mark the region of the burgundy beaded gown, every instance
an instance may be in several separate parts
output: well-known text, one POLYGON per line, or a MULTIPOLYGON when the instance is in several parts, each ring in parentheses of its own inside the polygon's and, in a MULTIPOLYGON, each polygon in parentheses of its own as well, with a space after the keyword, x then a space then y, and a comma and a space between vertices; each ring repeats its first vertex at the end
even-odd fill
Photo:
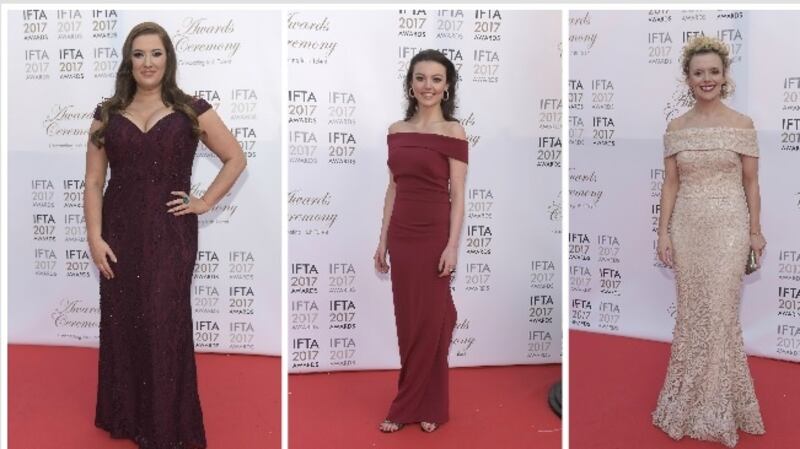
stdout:
MULTIPOLYGON (((162 118, 145 133, 121 114, 111 114, 105 133, 105 148, 111 173, 103 198, 102 217, 102 236, 117 257, 119 263, 110 262, 116 278, 108 280, 100 276, 100 352, 98 388, 95 423, 114 437, 132 439, 143 449, 203 449, 206 445, 202 414, 196 382, 190 291, 197 248, 198 230, 197 215, 191 214, 177 217, 167 212, 165 203, 176 198, 170 191, 189 192, 193 161, 198 142, 189 119, 183 112, 175 111, 162 118)), ((191 105, 198 116, 212 107, 205 100, 197 99, 191 105)), ((99 106, 94 117, 100 118, 99 106)))
POLYGON ((397 188, 387 236, 387 244, 391 265, 391 278, 401 365, 397 395, 390 407, 387 419, 397 423, 429 422, 442 424, 448 420, 448 353, 456 318, 456 310, 452 300, 448 276, 439 278, 438 262, 449 238, 450 223, 449 158, 468 162, 468 141, 442 135, 410 132, 388 134, 388 163, 397 188))

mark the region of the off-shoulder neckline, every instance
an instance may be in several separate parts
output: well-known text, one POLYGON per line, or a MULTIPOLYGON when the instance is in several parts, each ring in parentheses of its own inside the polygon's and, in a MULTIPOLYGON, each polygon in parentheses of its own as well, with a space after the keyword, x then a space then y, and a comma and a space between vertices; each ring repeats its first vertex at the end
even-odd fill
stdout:
POLYGON ((676 130, 669 131, 665 131, 665 134, 673 134, 688 131, 716 130, 721 130, 744 131, 749 131, 754 132, 757 130, 754 128, 747 128, 727 126, 714 126, 710 127, 691 127, 683 128, 676 130))
POLYGON ((387 136, 402 135, 412 135, 435 136, 455 140, 460 142, 469 143, 468 140, 450 136, 442 134, 437 133, 433 133, 415 132, 400 132, 388 133, 387 136))

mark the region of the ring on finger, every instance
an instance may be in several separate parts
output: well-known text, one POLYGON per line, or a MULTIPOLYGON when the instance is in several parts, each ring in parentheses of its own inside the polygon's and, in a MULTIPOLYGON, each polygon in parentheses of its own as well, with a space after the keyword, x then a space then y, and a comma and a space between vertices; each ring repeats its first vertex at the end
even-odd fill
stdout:
POLYGON ((188 205, 190 201, 190 197, 187 195, 182 197, 182 204, 184 205, 188 205))

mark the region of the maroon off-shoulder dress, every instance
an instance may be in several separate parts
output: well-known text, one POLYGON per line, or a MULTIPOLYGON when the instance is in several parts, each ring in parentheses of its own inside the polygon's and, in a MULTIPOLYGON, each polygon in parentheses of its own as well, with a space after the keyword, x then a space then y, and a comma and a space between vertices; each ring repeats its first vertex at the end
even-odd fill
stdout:
POLYGON ((456 318, 456 310, 450 293, 449 276, 439 277, 438 262, 449 238, 450 226, 450 179, 449 158, 468 162, 468 143, 464 140, 442 135, 410 132, 389 134, 387 138, 389 150, 388 164, 396 185, 396 193, 387 238, 387 245, 391 266, 391 278, 401 365, 397 395, 390 407, 387 419, 399 423, 425 422, 442 423, 448 421, 448 353, 456 318))
MULTIPOLYGON (((110 168, 110 178, 103 197, 102 236, 117 257, 118 263, 111 263, 116 277, 110 280, 100 277, 100 351, 98 388, 95 424, 115 437, 132 439, 143 449, 204 449, 206 441, 196 379, 190 293, 198 236, 198 217, 193 214, 176 217, 168 213, 165 203, 176 198, 170 191, 190 192, 192 166, 199 139, 193 135, 191 121, 183 112, 175 111, 162 118, 146 133, 121 114, 112 114, 105 132, 105 148, 110 168)), ((197 98, 191 105, 198 116, 212 107, 205 101, 197 98)), ((94 117, 99 120, 99 106, 94 117)))

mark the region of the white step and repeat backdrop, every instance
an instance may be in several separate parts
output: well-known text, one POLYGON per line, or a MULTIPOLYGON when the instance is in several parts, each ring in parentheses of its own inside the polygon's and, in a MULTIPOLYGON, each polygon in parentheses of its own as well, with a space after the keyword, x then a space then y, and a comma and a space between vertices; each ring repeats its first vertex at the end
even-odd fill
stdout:
POLYGON ((800 361, 800 208, 800 180, 795 173, 800 161, 800 60, 791 56, 800 53, 799 32, 800 12, 704 11, 654 10, 629 12, 582 11, 570 13, 570 75, 569 79, 570 163, 570 327, 574 329, 670 341, 675 312, 674 274, 657 260, 655 246, 660 190, 663 177, 663 135, 667 122, 689 108, 679 60, 684 43, 698 33, 718 37, 730 45, 733 62, 731 73, 737 89, 727 104, 752 117, 758 130, 763 231, 769 243, 761 271, 746 277, 743 288, 742 319, 746 348, 749 354, 800 361))
MULTIPOLYGON (((200 240, 192 292, 196 349, 200 351, 267 354, 280 354, 280 60, 281 48, 279 11, 108 10, 41 10, 25 9, 8 11, 9 104, 9 342, 95 347, 98 343, 99 302, 98 275, 88 253, 82 203, 87 133, 96 104, 113 93, 113 84, 125 36, 137 22, 157 21, 170 33, 179 59, 179 84, 186 92, 209 100, 242 145, 248 157, 248 168, 230 194, 211 211, 200 217, 200 240)), ((193 191, 198 195, 205 190, 222 164, 202 143, 194 164, 193 191)))
POLYGON ((458 272, 451 287, 459 317, 450 352, 451 366, 559 363, 561 346, 560 248, 561 72, 560 12, 493 10, 380 10, 376 11, 304 11, 288 13, 289 79, 289 368, 294 372, 396 368, 399 364, 390 280, 374 271, 372 257, 378 241, 384 194, 388 179, 386 134, 389 124, 404 117, 404 79, 408 62, 421 49, 436 48, 453 60, 460 73, 457 116, 465 126, 470 143, 465 220, 458 272))

